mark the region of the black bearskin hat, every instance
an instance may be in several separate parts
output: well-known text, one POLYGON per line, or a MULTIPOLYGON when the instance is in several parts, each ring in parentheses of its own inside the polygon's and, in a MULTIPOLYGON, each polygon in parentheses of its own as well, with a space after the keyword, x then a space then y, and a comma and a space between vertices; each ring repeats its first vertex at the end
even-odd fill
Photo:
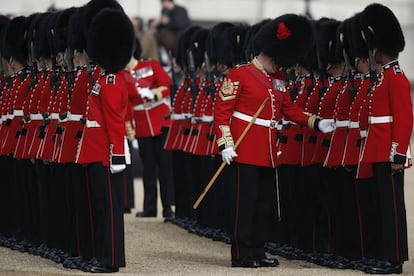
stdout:
POLYGON ((116 9, 121 11, 124 12, 123 8, 122 7, 118 2, 117 0, 90 0, 88 3, 83 6, 83 15, 81 21, 83 25, 82 29, 87 40, 88 30, 89 26, 95 15, 101 11, 102 9, 107 8, 116 9))
POLYGON ((10 21, 10 20, 7 16, 1 15, 0 16, 0 50, 0 56, 3 56, 3 43, 2 43, 4 39, 5 30, 7 26, 10 21))
POLYGON ((351 24, 352 38, 352 50, 354 54, 355 58, 368 58, 369 56, 368 47, 365 42, 362 35, 361 30, 361 21, 360 23, 361 17, 361 13, 357 13, 354 17, 354 21, 353 19, 351 24))
POLYGON ((341 22, 334 19, 324 18, 320 18, 316 24, 317 40, 317 48, 319 52, 320 63, 319 66, 322 67, 318 69, 325 69, 329 64, 333 65, 338 63, 341 61, 336 56, 336 52, 337 38, 336 36, 337 30, 341 22))
POLYGON ((87 46, 86 51, 91 60, 103 68, 108 73, 115 73, 124 68, 130 60, 133 53, 133 47, 135 35, 131 21, 125 13, 119 9, 105 8, 98 13, 93 19, 89 27, 87 39, 87 46))
POLYGON ((245 56, 243 52, 244 41, 245 41, 247 30, 248 29, 247 25, 236 25, 226 29, 223 34, 225 38, 224 42, 223 47, 227 51, 229 58, 229 64, 225 64, 228 66, 234 66, 241 63, 245 60, 245 56))
POLYGON ((310 22, 306 17, 294 14, 285 14, 274 19, 262 26, 256 36, 254 42, 257 47, 259 52, 262 52, 272 58, 276 64, 282 67, 289 67, 295 64, 300 58, 304 56, 314 43, 315 38, 312 26, 310 22))
POLYGON ((354 63, 354 55, 352 47, 353 42, 352 41, 352 23, 354 20, 353 16, 352 18, 345 19, 339 26, 337 32, 337 36, 336 55, 337 59, 345 62, 346 60, 345 61, 344 51, 348 58, 351 65, 355 64, 354 63))
POLYGON ((192 51, 193 56, 195 65, 196 68, 200 68, 202 65, 204 61, 204 54, 206 50, 207 39, 209 32, 207 29, 201 28, 200 29, 194 32, 190 38, 191 42, 190 48, 192 51))
POLYGON ((35 49, 35 53, 36 58, 41 58, 39 57, 47 58, 51 58, 51 51, 49 41, 49 36, 50 32, 49 25, 49 20, 52 15, 52 13, 43 13, 38 23, 36 31, 37 32, 36 36, 35 49))
POLYGON ((271 21, 271 19, 265 19, 249 27, 247 31, 246 30, 246 35, 243 47, 243 52, 245 57, 244 57, 246 61, 250 61, 252 58, 260 53, 261 52, 257 50, 257 46, 255 46, 255 37, 261 27, 271 21))
POLYGON ((199 26, 191 26, 179 35, 175 48, 175 51, 176 63, 182 67, 180 68, 184 68, 188 67, 187 50, 189 50, 191 45, 191 38, 194 33, 201 29, 201 27, 199 26))
POLYGON ((76 51, 83 52, 86 48, 86 39, 84 34, 84 30, 85 26, 82 24, 84 15, 84 9, 85 8, 81 7, 75 10, 71 15, 69 19, 68 27, 67 36, 68 47, 73 51, 78 50, 76 51))
POLYGON ((57 52, 64 52, 68 46, 68 29, 69 21, 72 15, 76 10, 77 8, 73 7, 65 10, 61 12, 56 20, 56 22, 54 28, 55 47, 57 52))
POLYGON ((5 28, 4 38, 3 43, 3 56, 7 61, 12 57, 18 61, 24 64, 26 63, 28 56, 27 46, 25 42, 25 35, 27 28, 27 22, 28 24, 27 18, 23 16, 19 16, 14 18, 9 22, 5 28))
POLYGON ((234 26, 235 25, 229 22, 222 22, 217 24, 210 30, 207 40, 207 53, 209 57, 211 65, 212 64, 213 64, 225 62, 226 58, 226 54, 228 56, 228 53, 225 53, 225 52, 222 46, 224 39, 225 39, 223 34, 226 29, 234 26))
POLYGON ((392 56, 396 56, 405 48, 405 42, 404 35, 398 20, 392 11, 388 7, 375 3, 367 6, 363 11, 361 17, 361 21, 362 29, 366 39, 369 48, 372 49, 376 48, 383 52, 392 56))
POLYGON ((48 31, 47 36, 49 47, 51 53, 51 57, 56 57, 56 56, 58 52, 55 43, 55 32, 54 28, 58 18, 62 12, 52 12, 48 18, 47 23, 47 29, 48 31))

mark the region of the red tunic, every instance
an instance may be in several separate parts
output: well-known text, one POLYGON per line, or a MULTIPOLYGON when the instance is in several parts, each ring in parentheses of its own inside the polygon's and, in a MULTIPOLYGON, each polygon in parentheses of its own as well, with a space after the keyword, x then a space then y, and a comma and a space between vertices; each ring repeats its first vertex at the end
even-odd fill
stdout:
POLYGON ((331 168, 335 168, 341 166, 345 148, 346 139, 348 134, 348 130, 350 125, 349 112, 351 104, 354 99, 356 92, 356 90, 360 83, 360 75, 355 75, 353 82, 347 81, 346 87, 340 92, 336 100, 336 101, 333 119, 335 120, 335 129, 332 135, 331 143, 324 164, 325 167, 331 168))
POLYGON ((10 154, 14 154, 15 148, 17 144, 17 133, 21 128, 20 122, 23 117, 23 104, 26 98, 29 94, 29 89, 28 87, 31 82, 31 79, 29 75, 29 71, 25 69, 19 71, 13 79, 13 85, 8 103, 7 109, 7 115, 8 123, 5 125, 7 126, 4 133, 4 138, 2 146, 2 154, 8 155, 10 154))
POLYGON ((260 69, 260 65, 255 58, 252 63, 233 68, 225 78, 220 88, 216 101, 214 113, 214 126, 218 144, 221 149, 226 146, 230 146, 237 141, 253 116, 266 98, 269 100, 255 122, 236 150, 238 157, 234 158, 235 162, 259 166, 272 167, 276 167, 276 147, 277 131, 276 126, 278 121, 283 117, 287 119, 303 125, 307 125, 310 116, 304 113, 302 109, 298 107, 291 101, 290 96, 286 91, 285 82, 279 77, 273 78, 260 69))
POLYGON ((406 154, 408 150, 413 126, 413 118, 411 97, 410 90, 410 84, 404 73, 400 68, 397 61, 392 62, 383 66, 383 70, 379 82, 374 91, 369 94, 369 105, 368 132, 361 157, 363 162, 371 163, 380 162, 392 162, 402 164, 406 163, 406 154))
POLYGON ((161 127, 170 127, 171 121, 168 116, 170 112, 170 103, 169 103, 171 79, 169 76, 157 61, 139 61, 131 72, 125 70, 121 73, 125 77, 128 88, 129 100, 134 111, 134 116, 136 128, 136 137, 151 137, 161 135, 161 127), (149 101, 146 99, 142 99, 137 91, 136 87, 154 89, 163 86, 167 88, 162 91, 162 98, 149 101), (132 79, 126 74, 133 75, 132 79))
POLYGON ((201 118, 201 122, 198 127, 198 134, 194 142, 193 154, 198 155, 205 156, 214 154, 214 149, 216 145, 215 141, 215 137, 212 130, 213 120, 213 106, 215 98, 215 91, 217 88, 217 84, 211 84, 211 87, 209 84, 205 84, 209 86, 202 86, 202 90, 204 91, 204 97, 202 105, 201 118), (207 91, 208 89, 212 89, 212 91, 207 91))
POLYGON ((182 113, 182 104, 185 94, 185 90, 188 84, 187 81, 184 81, 177 91, 175 95, 173 100, 172 107, 173 113, 172 111, 171 118, 172 122, 168 133, 164 147, 167 150, 178 150, 178 141, 182 127, 182 121, 184 120, 184 116, 182 113))
MULTIPOLYGON (((281 137, 279 141, 279 147, 278 164, 301 164, 302 160, 302 149, 304 128, 296 124, 289 121, 284 120, 283 123, 284 126, 281 131, 281 137)), ((305 76, 301 76, 296 82, 296 88, 299 94, 293 99, 296 105, 304 109, 308 98, 308 86, 312 84, 312 79, 310 78, 310 74, 305 76)), ((291 93, 296 90, 291 90, 290 93, 291 93)))
POLYGON ((69 100, 69 111, 66 115, 66 117, 60 124, 64 131, 62 135, 58 153, 56 160, 61 163, 74 163, 76 159, 76 154, 79 142, 83 131, 84 125, 80 119, 85 117, 87 100, 88 96, 89 76, 86 67, 81 67, 77 69, 73 87, 69 100))
POLYGON ((372 86, 371 82, 369 78, 369 74, 367 74, 362 81, 355 98, 350 107, 349 117, 350 123, 349 130, 345 145, 345 149, 342 163, 345 165, 357 165, 360 153, 361 139, 359 124, 359 111, 365 98, 367 97, 368 91, 372 86))
POLYGON ((84 131, 79 146, 77 154, 76 163, 85 164, 97 162, 101 162, 103 166, 108 166, 111 164, 126 164, 125 155, 127 149, 125 123, 125 116, 127 111, 128 101, 128 94, 127 87, 123 78, 117 74, 109 74, 107 75, 102 75, 97 81, 88 97, 87 110, 87 114, 84 131))
MULTIPOLYGON (((324 119, 332 119, 334 115, 334 111, 336 99, 339 94, 343 88, 342 81, 342 76, 337 77, 329 79, 330 85, 325 93, 320 100, 319 107, 318 116, 324 119)), ((316 164, 321 164, 324 162, 328 152, 331 140, 332 133, 327 133, 317 132, 317 141, 313 159, 312 161, 316 164)))

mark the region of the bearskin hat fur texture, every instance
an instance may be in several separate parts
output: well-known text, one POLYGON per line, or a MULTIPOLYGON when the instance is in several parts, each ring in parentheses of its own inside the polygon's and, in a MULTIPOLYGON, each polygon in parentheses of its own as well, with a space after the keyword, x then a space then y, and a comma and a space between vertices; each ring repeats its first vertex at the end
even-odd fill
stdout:
POLYGON ((7 60, 13 58, 24 64, 26 63, 28 55, 27 54, 27 46, 25 42, 25 34, 27 27, 27 22, 28 24, 27 18, 23 16, 19 16, 14 18, 9 22, 5 28, 4 38, 3 42, 3 57, 7 60))
POLYGON ((354 54, 355 58, 368 58, 369 56, 368 47, 363 38, 361 31, 361 13, 357 13, 354 17, 354 19, 351 24, 352 40, 352 50, 354 54))
POLYGON ((274 19, 262 26, 256 36, 254 42, 258 49, 257 50, 271 57, 278 66, 285 67, 289 67, 295 64, 300 58, 304 56, 314 43, 315 38, 312 26, 310 22, 306 17, 294 14, 285 14, 274 19))
POLYGON ((135 35, 132 24, 128 16, 122 11, 118 9, 106 8, 95 15, 89 27, 87 39, 87 46, 86 51, 91 60, 103 68, 108 73, 115 73, 124 68, 130 60, 133 53, 133 46, 135 35))
POLYGON ((77 8, 74 7, 66 9, 60 13, 56 20, 54 28, 54 39, 55 47, 57 52, 64 52, 68 46, 68 35, 67 35, 69 27, 68 28, 70 18, 77 8))
POLYGON ((211 65, 212 64, 221 63, 226 62, 226 56, 229 53, 225 53, 222 45, 224 40, 225 39, 223 34, 226 29, 234 26, 235 25, 229 22, 222 22, 217 24, 211 28, 207 39, 207 53, 209 57, 211 65))
POLYGON ((391 10, 387 7, 380 4, 375 3, 367 6, 363 11, 361 17, 361 24, 368 47, 372 49, 376 48, 385 53, 396 57, 400 52, 404 50, 405 44, 404 34, 403 33, 399 21, 391 10))
POLYGON ((316 25, 317 39, 317 46, 319 53, 319 63, 320 69, 325 69, 329 64, 333 65, 339 63, 341 60, 337 58, 336 53, 337 38, 336 33, 337 35, 337 30, 341 22, 334 19, 322 18, 317 21, 316 25))

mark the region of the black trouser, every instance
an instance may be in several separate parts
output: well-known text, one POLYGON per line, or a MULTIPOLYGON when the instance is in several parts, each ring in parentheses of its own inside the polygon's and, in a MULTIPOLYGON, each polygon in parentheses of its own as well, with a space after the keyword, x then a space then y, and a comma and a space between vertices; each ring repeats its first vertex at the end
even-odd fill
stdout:
POLYGON ((378 229, 380 229, 378 208, 378 187, 375 183, 373 178, 368 178, 364 179, 357 179, 357 196, 359 205, 360 213, 360 224, 361 256, 367 258, 373 258, 378 259, 378 250, 380 238, 378 229))
POLYGON ((299 188, 301 188, 302 179, 301 166, 299 165, 281 165, 277 168, 278 178, 278 182, 280 217, 280 221, 278 227, 278 236, 279 243, 297 247, 297 231, 302 231, 297 228, 299 216, 298 202, 299 188))
POLYGON ((90 163, 87 168, 89 182, 91 187, 92 211, 94 224, 95 250, 95 256, 102 262, 109 267, 125 267, 124 233, 124 227, 122 189, 122 180, 124 172, 115 174, 111 174, 108 167, 104 167, 101 163, 90 163))
POLYGON ((378 255, 380 259, 397 263, 401 263, 408 260, 407 228, 406 219, 406 214, 404 196, 404 172, 393 175, 391 173, 391 163, 387 162, 382 163, 373 163, 374 173, 374 180, 376 185, 378 185, 378 195, 379 209, 376 211, 379 213, 380 221, 380 226, 379 230, 381 235, 380 244, 378 255))
POLYGON ((232 200, 233 204, 232 231, 232 238, 231 255, 233 260, 246 259, 259 259, 265 257, 264 243, 268 241, 272 241, 276 227, 276 194, 275 183, 276 169, 235 163, 230 166, 233 174, 233 181, 227 184, 233 186, 232 200))
POLYGON ((346 170, 344 167, 340 167, 335 170, 334 181, 333 185, 337 185, 338 189, 334 199, 335 204, 334 206, 333 229, 334 236, 333 245, 334 253, 353 260, 360 259, 361 256, 360 251, 360 225, 358 217, 358 208, 356 198, 355 169, 350 169, 346 170))
POLYGON ((157 213, 157 179, 159 180, 160 188, 160 195, 163 208, 169 207, 174 204, 174 188, 173 184, 172 161, 171 152, 164 150, 164 145, 167 134, 164 130, 160 135, 152 137, 138 138, 139 148, 140 153, 143 163, 143 174, 144 196, 144 211, 157 213))
POLYGON ((70 253, 73 255, 82 256, 86 258, 90 258, 93 256, 94 248, 94 243, 93 222, 90 193, 90 189, 85 168, 81 165, 73 163, 65 164, 65 182, 67 182, 68 192, 68 207, 70 218, 71 241, 70 248, 70 253))
POLYGON ((316 251, 316 238, 315 240, 316 230, 317 208, 318 204, 317 199, 317 188, 320 182, 319 178, 318 167, 317 165, 303 166, 301 170, 303 174, 303 182, 299 184, 297 191, 298 193, 298 200, 297 198, 298 206, 298 232, 297 230, 298 238, 298 247, 308 253, 316 251))

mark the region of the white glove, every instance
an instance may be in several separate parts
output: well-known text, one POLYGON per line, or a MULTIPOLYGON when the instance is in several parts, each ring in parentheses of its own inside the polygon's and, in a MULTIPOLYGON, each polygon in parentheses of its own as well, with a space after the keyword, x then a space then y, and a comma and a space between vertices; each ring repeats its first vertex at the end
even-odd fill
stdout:
POLYGON ((154 95, 149 88, 138 88, 138 92, 140 96, 144 99, 152 100, 154 99, 154 95))
POLYGON ((124 164, 114 164, 110 165, 110 170, 112 174, 120 173, 121 172, 125 170, 126 169, 126 165, 124 164))
POLYGON ((231 146, 230 146, 221 151, 222 158, 223 162, 224 160, 228 165, 234 160, 232 159, 238 156, 236 152, 235 152, 233 147, 231 146))
POLYGON ((334 131, 334 120, 332 119, 321 119, 318 124, 318 129, 323 133, 328 133, 334 131))
POLYGON ((139 149, 139 147, 137 139, 133 139, 135 140, 132 140, 131 144, 133 149, 139 149))

